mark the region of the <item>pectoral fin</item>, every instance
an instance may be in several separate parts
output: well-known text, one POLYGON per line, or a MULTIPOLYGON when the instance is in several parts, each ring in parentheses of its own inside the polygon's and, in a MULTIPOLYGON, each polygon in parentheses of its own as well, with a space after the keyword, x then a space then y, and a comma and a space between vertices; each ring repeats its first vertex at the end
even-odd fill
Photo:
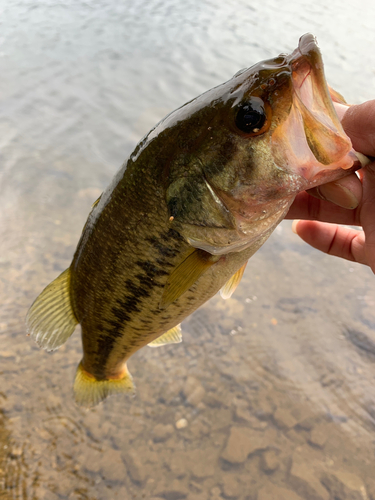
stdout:
POLYGON ((247 264, 247 261, 225 284, 220 290, 220 294, 223 299, 229 299, 236 289, 241 280, 247 264))
POLYGON ((173 270, 167 281, 159 306, 162 310, 166 308, 184 293, 193 286, 193 285, 202 275, 209 268, 220 259, 220 256, 214 256, 202 250, 196 249, 186 259, 173 270))
POLYGON ((182 342, 181 328, 179 324, 148 344, 149 347, 157 347, 162 346, 168 344, 174 344, 182 342))

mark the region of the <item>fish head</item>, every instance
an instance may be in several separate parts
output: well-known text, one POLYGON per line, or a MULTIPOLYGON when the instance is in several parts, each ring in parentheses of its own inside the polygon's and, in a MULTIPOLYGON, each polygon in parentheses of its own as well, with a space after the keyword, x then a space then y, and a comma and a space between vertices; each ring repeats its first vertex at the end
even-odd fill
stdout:
POLYGON ((209 91, 179 110, 179 114, 170 117, 178 131, 179 153, 170 170, 167 198, 171 218, 192 245, 215 254, 241 250, 256 239, 271 231, 284 216, 298 192, 338 179, 359 166, 358 160, 340 122, 325 78, 322 57, 313 35, 307 34, 300 38, 298 48, 289 55, 282 54, 275 58, 264 61, 238 73, 228 82, 209 91))

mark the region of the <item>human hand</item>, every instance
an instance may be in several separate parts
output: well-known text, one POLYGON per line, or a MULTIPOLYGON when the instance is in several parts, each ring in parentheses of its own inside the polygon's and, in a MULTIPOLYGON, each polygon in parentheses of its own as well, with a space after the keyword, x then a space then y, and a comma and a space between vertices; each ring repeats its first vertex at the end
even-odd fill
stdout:
MULTIPOLYGON (((375 274, 375 161, 367 165, 359 171, 359 179, 356 174, 351 174, 344 178, 301 193, 297 196, 288 213, 286 219, 305 219, 293 221, 293 230, 306 242, 312 246, 328 254, 333 255, 370 266, 375 274), (361 226, 363 231, 340 226, 340 224, 361 226)), ((375 99, 359 105, 354 105, 347 109, 342 119, 343 128, 352 141, 354 149, 368 156, 375 157, 375 99)))

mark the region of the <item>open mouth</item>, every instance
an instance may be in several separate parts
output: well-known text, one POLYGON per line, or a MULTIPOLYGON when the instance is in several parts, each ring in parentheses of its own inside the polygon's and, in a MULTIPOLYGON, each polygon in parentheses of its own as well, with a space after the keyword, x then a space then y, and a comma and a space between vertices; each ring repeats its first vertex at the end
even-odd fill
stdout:
POLYGON ((318 177, 322 170, 350 169, 357 159, 352 148, 350 139, 346 136, 335 110, 325 78, 322 58, 314 37, 310 34, 306 34, 300 39, 298 48, 287 58, 292 75, 293 91, 293 100, 289 116, 274 132, 272 136, 272 146, 275 153, 276 162, 281 166, 286 166, 303 177, 309 182, 316 183, 318 177))

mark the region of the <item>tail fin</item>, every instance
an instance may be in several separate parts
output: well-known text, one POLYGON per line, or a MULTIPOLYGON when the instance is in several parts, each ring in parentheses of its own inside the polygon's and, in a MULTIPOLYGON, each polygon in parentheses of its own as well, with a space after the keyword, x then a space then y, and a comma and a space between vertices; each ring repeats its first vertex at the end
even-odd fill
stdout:
POLYGON ((78 322, 74 315, 70 298, 70 267, 59 276, 46 287, 36 299, 30 308, 26 317, 26 322, 28 334, 31 335, 38 345, 48 351, 52 351, 59 348, 70 336, 73 332, 78 322))
POLYGON ((129 392, 134 394, 135 389, 132 378, 125 365, 125 369, 121 378, 115 379, 110 379, 98 380, 93 376, 84 370, 81 362, 77 369, 74 387, 75 399, 78 405, 89 408, 95 406, 109 396, 115 394, 129 392))

